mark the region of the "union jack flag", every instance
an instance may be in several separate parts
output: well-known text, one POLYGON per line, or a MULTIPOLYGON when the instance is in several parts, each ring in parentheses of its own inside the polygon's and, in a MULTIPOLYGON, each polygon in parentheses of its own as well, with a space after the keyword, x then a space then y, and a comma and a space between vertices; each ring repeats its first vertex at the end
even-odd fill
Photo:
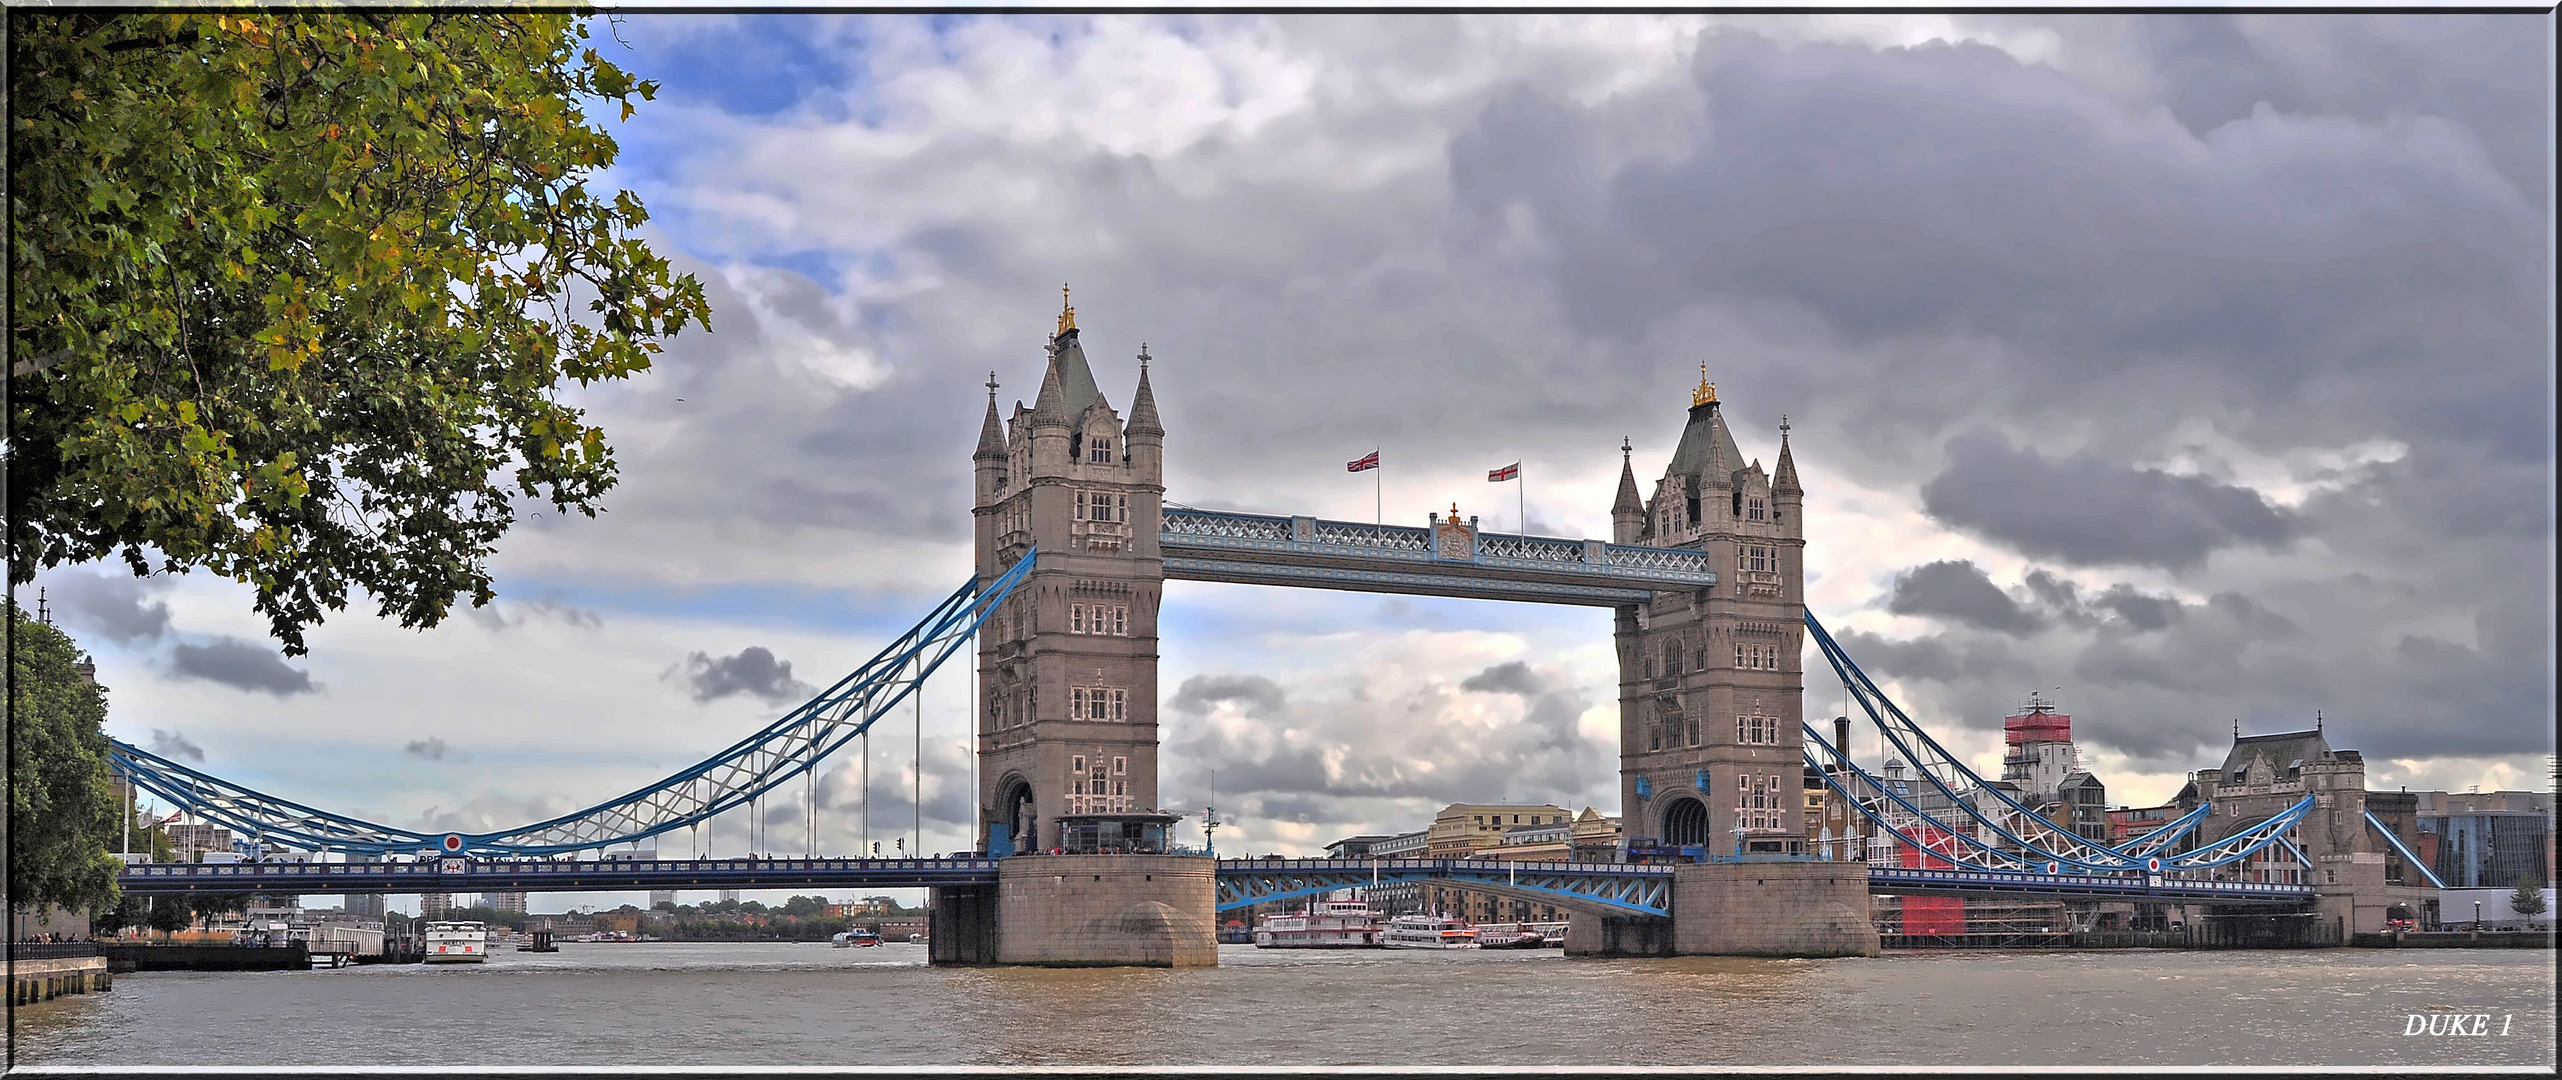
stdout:
POLYGON ((1491 482, 1501 482, 1515 479, 1519 476, 1520 464, 1517 462, 1499 469, 1490 471, 1487 478, 1491 482))
POLYGON ((1380 453, 1375 450, 1361 458, 1347 463, 1347 472, 1355 473, 1380 468, 1380 453))

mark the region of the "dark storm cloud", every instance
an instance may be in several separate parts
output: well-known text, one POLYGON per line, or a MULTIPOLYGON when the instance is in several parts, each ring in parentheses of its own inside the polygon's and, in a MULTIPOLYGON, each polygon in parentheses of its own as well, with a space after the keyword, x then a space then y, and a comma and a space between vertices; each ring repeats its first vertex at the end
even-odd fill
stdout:
MULTIPOLYGON (((2540 251, 2516 238, 2541 232, 2537 209, 2489 171, 2470 133, 2440 118, 2396 114, 2376 128, 2270 113, 2223 125, 2204 139, 2130 111, 2066 73, 1974 44, 1876 51, 1828 44, 1790 47, 1732 30, 1703 40, 1692 72, 1706 107, 1674 151, 1613 166, 1567 151, 1615 118, 1529 90, 1496 99, 1452 145, 1459 205, 1489 228, 1522 215, 1541 237, 1568 312, 1587 333, 1635 338, 1700 306, 1730 305, 1777 331, 1796 313, 1810 314, 1844 342, 1895 356, 1889 370, 1815 369, 1794 382, 1822 398, 1818 415, 1923 439, 1996 409, 2019 421, 2097 417, 2112 438, 2153 435, 2188 397, 2271 437, 2296 437, 2346 420, 2541 450, 2541 299, 2550 281, 2540 251)), ((2198 117, 2263 94, 2260 75, 2210 85, 2206 62, 2169 83, 2198 117)), ((2211 21, 2178 55, 2216 55, 2211 21)), ((1748 376, 1770 366, 1734 357, 1748 376)))
POLYGON ((748 646, 735 655, 714 658, 702 652, 690 653, 684 665, 684 679, 695 701, 706 702, 733 695, 747 695, 777 704, 805 699, 814 692, 814 688, 793 678, 791 662, 777 659, 771 651, 761 646, 748 646))
POLYGON ((306 671, 287 665, 273 647, 226 636, 205 645, 178 644, 172 652, 173 671, 181 677, 205 680, 245 691, 264 692, 280 697, 314 692, 318 689, 306 671))
POLYGON ((2255 107, 2265 104, 2287 113, 2301 110, 2305 97, 2285 70, 2268 58, 2237 26, 2232 15, 2218 14, 2168 15, 2142 20, 2143 41, 2152 58, 2157 79, 2162 83, 2162 96, 2174 116, 2193 133, 2201 137, 2225 123, 2249 116, 2255 107))
POLYGON ((2216 549, 2244 545, 2276 549, 2301 529, 2293 516, 2270 505, 2259 493, 2195 476, 2179 476, 2084 455, 2052 460, 2029 450, 2014 449, 2000 435, 1975 430, 1951 441, 1947 469, 1921 488, 1923 504, 1932 517, 2034 556, 2057 558, 2076 565, 2129 564, 2182 568, 2197 565, 2216 549))
POLYGON ((1546 687, 1545 681, 1539 678, 1525 662, 1515 661, 1487 668, 1460 682, 1460 689, 1481 692, 1506 693, 1529 697, 1541 693, 1546 687))
POLYGON ((441 761, 446 758, 449 748, 443 738, 431 737, 427 739, 411 741, 404 746, 403 753, 424 760, 441 761))
POLYGON ((187 739, 177 730, 164 731, 155 727, 151 732, 150 751, 165 758, 202 762, 205 755, 201 748, 187 739))
POLYGON ((1222 702, 1234 702, 1249 715, 1261 718, 1272 718, 1284 714, 1288 707, 1287 694, 1278 684, 1262 676, 1240 675, 1201 675, 1187 678, 1167 704, 1176 711, 1196 715, 1206 714, 1222 702))
POLYGON ((2034 632, 2042 627, 2044 621, 1993 584, 1981 569, 1968 560, 1931 562, 1896 574, 1888 609, 1897 614, 1943 617, 1979 627, 2015 635, 2034 632))
POLYGON ((102 573, 72 572, 47 577, 49 590, 67 622, 76 628, 88 629, 121 644, 156 640, 169 632, 171 612, 166 602, 151 598, 159 583, 107 570, 102 573))

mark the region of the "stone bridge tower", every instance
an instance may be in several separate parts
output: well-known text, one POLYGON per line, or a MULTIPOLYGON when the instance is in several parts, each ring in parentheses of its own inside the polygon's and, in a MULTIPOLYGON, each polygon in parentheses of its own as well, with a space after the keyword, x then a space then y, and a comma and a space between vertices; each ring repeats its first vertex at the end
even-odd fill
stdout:
POLYGON ((1631 462, 1625 464, 1613 513, 1614 543, 1700 550, 1712 554, 1721 579, 1712 589, 1657 592, 1651 603, 1618 608, 1615 633, 1621 670, 1623 836, 1670 845, 1702 845, 1713 853, 1804 853, 1800 646, 1804 631, 1802 495, 1783 423, 1775 473, 1742 457, 1704 368, 1676 450, 1651 499, 1641 497, 1631 462))
POLYGON ((1036 545, 1040 554, 1032 572, 981 629, 979 657, 979 837, 982 851, 1046 851, 1061 844, 1059 821, 1063 815, 1154 811, 1157 797, 1157 616, 1164 578, 1159 550, 1163 435, 1141 348, 1140 374, 1127 421, 1101 395, 1083 352, 1072 307, 1063 306, 1035 403, 1000 422, 991 377, 989 402, 975 456, 976 574, 988 584, 1036 545))

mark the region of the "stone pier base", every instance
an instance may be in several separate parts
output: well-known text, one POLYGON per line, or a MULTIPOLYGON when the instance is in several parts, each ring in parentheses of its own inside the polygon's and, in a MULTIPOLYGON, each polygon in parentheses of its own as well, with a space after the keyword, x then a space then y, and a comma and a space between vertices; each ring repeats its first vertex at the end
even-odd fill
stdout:
POLYGON ((1870 920, 1866 864, 1854 862, 1776 861, 1684 865, 1675 869, 1673 947, 1678 954, 1807 957, 1877 956, 1881 942, 1870 920))
POLYGON ((16 960, 10 964, 11 1004, 22 1005, 31 1004, 70 994, 82 994, 110 989, 112 980, 105 957, 16 960))
POLYGON ((1215 861, 1206 857, 1127 855, 1021 855, 1000 860, 997 887, 936 889, 931 961, 940 964, 989 964, 1074 967, 1085 966, 1215 967, 1215 861))
POLYGON ((1674 922, 1670 919, 1640 916, 1604 916, 1578 911, 1570 916, 1564 949, 1568 956, 1674 956, 1674 922))

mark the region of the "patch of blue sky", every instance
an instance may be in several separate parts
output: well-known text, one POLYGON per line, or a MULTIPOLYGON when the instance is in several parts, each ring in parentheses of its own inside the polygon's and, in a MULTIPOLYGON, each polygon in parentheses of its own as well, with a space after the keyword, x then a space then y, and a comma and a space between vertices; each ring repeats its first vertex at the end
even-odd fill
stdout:
POLYGON ((784 112, 803 102, 815 90, 843 91, 858 87, 868 79, 869 30, 864 23, 803 14, 706 15, 641 13, 622 17, 622 39, 631 43, 633 55, 622 64, 642 78, 659 83, 661 100, 712 106, 733 115, 761 117, 784 112))
POLYGON ((598 611, 605 616, 628 615, 758 626, 786 627, 797 630, 886 639, 908 630, 949 592, 904 592, 820 589, 780 584, 735 584, 699 586, 643 585, 564 579, 531 579, 511 582, 502 588, 502 596, 561 602, 598 611))
POLYGON ((842 295, 845 286, 843 274, 838 265, 838 256, 828 251, 817 249, 805 249, 799 251, 750 255, 748 259, 751 264, 795 272, 818 284, 832 294, 842 295))

